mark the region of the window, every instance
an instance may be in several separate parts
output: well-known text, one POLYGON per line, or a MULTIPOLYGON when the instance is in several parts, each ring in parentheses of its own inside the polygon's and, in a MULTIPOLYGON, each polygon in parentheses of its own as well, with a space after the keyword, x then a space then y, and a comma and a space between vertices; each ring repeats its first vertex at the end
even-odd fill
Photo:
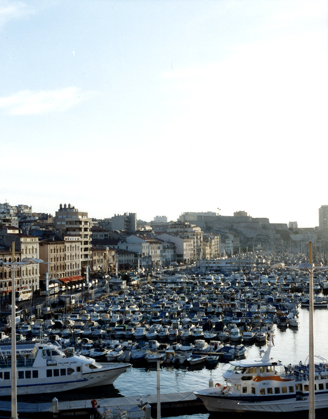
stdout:
POLYGON ((294 391, 294 386, 289 386, 289 393, 293 393, 294 391))
POLYGON ((47 371, 47 377, 52 377, 52 371, 53 370, 49 369, 47 371))
POLYGON ((38 370, 34 370, 32 371, 33 375, 33 378, 38 378, 38 370))
POLYGON ((67 374, 70 375, 74 373, 74 369, 70 368, 67 369, 67 374))
POLYGON ((319 383, 319 390, 324 390, 324 387, 323 383, 319 383))
POLYGON ((253 386, 251 390, 252 394, 256 394, 256 390, 253 386))
POLYGON ((265 395, 265 389, 263 388, 260 389, 260 394, 263 395, 265 395))
POLYGON ((309 385, 304 385, 304 391, 307 392, 309 391, 309 385))
POLYGON ((81 372, 81 367, 77 367, 77 372, 81 372))
POLYGON ((282 393, 287 393, 287 387, 282 387, 282 393))
POLYGON ((247 393, 247 387, 242 387, 242 392, 243 394, 247 393))
POLYGON ((268 388, 267 390, 267 394, 273 394, 273 389, 272 388, 268 388))
POLYGON ((31 371, 29 370, 27 371, 25 371, 25 378, 30 379, 31 377, 31 371))
POLYGON ((66 369, 60 369, 60 374, 61 376, 65 376, 66 374, 66 369))
POLYGON ((58 377, 59 375, 59 369, 54 369, 54 377, 58 377))
POLYGON ((9 380, 10 378, 10 372, 4 372, 4 378, 5 380, 9 380))
POLYGON ((18 379, 24 379, 24 371, 18 371, 18 379))

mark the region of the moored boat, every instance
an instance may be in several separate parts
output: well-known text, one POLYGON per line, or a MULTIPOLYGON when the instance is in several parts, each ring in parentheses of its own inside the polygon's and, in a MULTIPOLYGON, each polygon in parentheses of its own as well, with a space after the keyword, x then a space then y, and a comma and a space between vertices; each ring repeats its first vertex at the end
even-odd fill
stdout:
MULTIPOLYGON (((69 354, 65 354, 58 346, 47 343, 31 343, 17 345, 17 394, 20 395, 61 392, 81 388, 92 387, 112 384, 119 375, 126 371, 130 364, 126 363, 115 364, 105 367, 95 361, 94 359, 73 353, 69 354)), ((0 350, 0 396, 9 396, 11 393, 11 345, 1 345, 0 350)))
MULTIPOLYGON (((209 412, 269 412, 279 414, 286 412, 304 412, 309 410, 309 366, 301 364, 284 366, 279 360, 271 358, 272 343, 270 342, 261 359, 234 361, 230 362, 231 367, 223 374, 224 384, 217 383, 214 387, 195 391, 195 395, 202 401, 209 412)), ((328 409, 328 404, 327 390, 328 386, 328 368, 322 359, 315 367, 315 401, 317 409, 328 409)))

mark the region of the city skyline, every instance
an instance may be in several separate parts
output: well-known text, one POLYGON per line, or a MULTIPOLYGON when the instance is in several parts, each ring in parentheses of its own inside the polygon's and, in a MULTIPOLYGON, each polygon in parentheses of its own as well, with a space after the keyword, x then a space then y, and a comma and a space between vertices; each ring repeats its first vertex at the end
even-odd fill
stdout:
POLYGON ((150 221, 156 216, 165 215, 174 221, 184 212, 219 212, 224 216, 242 210, 255 218, 269 218, 271 223, 298 222, 299 227, 314 227, 318 225, 318 208, 328 203, 325 146, 328 130, 326 122, 328 93, 327 2, 320 0, 279 1, 205 0, 151 2, 122 0, 30 1, 0 0, 0 28, 2 51, 0 110, 1 138, 0 172, 3 180, 0 190, 1 201, 11 205, 30 204, 35 212, 55 213, 61 203, 69 203, 94 218, 104 218, 127 212, 137 213, 138 219, 150 221))
MULTIPOLYGON (((55 217, 57 212, 69 208, 73 208, 78 213, 82 212, 88 215, 89 218, 96 220, 111 219, 117 216, 120 217, 124 215, 129 215, 134 216, 136 213, 137 221, 153 222, 151 221, 160 222, 164 222, 164 217, 168 223, 177 221, 183 215, 187 215, 193 214, 208 215, 212 217, 214 214, 225 217, 236 216, 244 215, 253 218, 261 218, 266 219, 270 218, 265 216, 261 217, 254 217, 245 211, 235 211, 231 214, 224 214, 220 212, 210 211, 201 211, 197 212, 191 211, 185 211, 179 215, 176 219, 170 219, 164 214, 151 216, 151 219, 147 220, 140 218, 137 213, 133 211, 129 212, 125 211, 121 213, 115 212, 116 213, 107 214, 104 218, 95 217, 89 214, 88 209, 81 209, 70 203, 60 203, 57 209, 52 212, 45 212, 50 216, 55 217)), ((308 228, 313 228, 321 226, 325 228, 327 211, 328 205, 322 205, 318 210, 318 221, 316 225, 312 226, 308 226, 308 228)), ((8 202, 2 203, 0 201, 0 206, 6 205, 14 207, 22 206, 24 207, 28 207, 30 212, 38 214, 43 213, 43 211, 39 211, 30 203, 21 203, 17 205, 12 205, 8 202)), ((285 224, 290 228, 300 228, 305 228, 298 225, 298 221, 295 219, 280 223, 285 224)), ((269 219, 270 224, 281 224, 273 222, 269 219)), ((187 222, 193 223, 190 220, 187 222)), ((26 209, 23 210, 25 214, 26 209)), ((183 220, 186 217, 182 217, 183 220)))

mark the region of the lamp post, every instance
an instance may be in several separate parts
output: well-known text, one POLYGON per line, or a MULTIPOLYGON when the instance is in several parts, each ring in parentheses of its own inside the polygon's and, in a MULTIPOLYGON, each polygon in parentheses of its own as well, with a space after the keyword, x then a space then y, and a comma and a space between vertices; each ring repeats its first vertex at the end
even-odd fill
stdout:
POLYGON ((11 419, 18 419, 17 406, 17 373, 16 350, 16 323, 15 288, 15 270, 19 267, 26 265, 40 263, 44 262, 40 259, 36 259, 32 258, 24 259, 21 262, 15 261, 15 242, 12 242, 12 262, 2 262, 1 264, 5 266, 11 267, 12 275, 11 274, 12 284, 11 307, 11 419))
POLYGON ((297 266, 285 266, 283 263, 274 265, 270 268, 284 268, 298 270, 304 270, 309 272, 309 415, 309 419, 315 419, 315 375, 314 352, 314 293, 313 288, 314 278, 313 280, 314 269, 320 269, 324 270, 328 269, 328 266, 323 266, 315 267, 315 264, 313 263, 312 250, 312 242, 309 242, 309 263, 302 263, 297 266))

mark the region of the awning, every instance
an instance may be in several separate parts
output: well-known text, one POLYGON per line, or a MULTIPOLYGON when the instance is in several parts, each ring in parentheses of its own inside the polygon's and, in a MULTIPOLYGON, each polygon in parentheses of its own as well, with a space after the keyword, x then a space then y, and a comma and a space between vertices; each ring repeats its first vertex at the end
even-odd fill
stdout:
POLYGON ((70 276, 72 277, 59 278, 60 281, 66 283, 70 282, 79 281, 85 279, 85 277, 81 276, 70 276))

